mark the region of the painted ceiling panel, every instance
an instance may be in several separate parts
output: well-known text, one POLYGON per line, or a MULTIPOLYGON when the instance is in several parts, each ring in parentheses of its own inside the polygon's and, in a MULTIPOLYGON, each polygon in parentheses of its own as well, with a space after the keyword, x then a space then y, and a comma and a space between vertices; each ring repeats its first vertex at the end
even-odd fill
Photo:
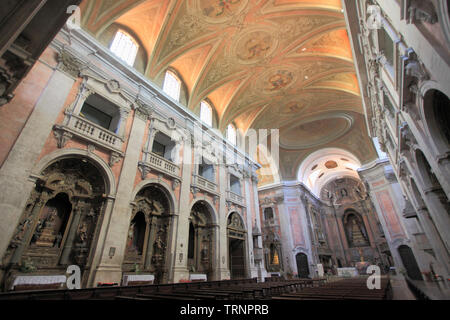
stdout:
POLYGON ((196 111, 201 100, 208 98, 216 109, 220 131, 233 121, 243 134, 249 129, 280 129, 280 138, 286 148, 282 148, 280 154, 282 179, 295 177, 296 168, 308 154, 322 148, 340 147, 358 156, 361 163, 375 159, 376 153, 367 134, 359 88, 352 57, 352 53, 340 0, 146 0, 136 1, 85 0, 82 6, 84 28, 97 37, 112 23, 119 23, 131 29, 145 46, 148 54, 148 64, 146 76, 156 82, 169 67, 175 68, 186 83, 189 100, 186 107, 196 111))

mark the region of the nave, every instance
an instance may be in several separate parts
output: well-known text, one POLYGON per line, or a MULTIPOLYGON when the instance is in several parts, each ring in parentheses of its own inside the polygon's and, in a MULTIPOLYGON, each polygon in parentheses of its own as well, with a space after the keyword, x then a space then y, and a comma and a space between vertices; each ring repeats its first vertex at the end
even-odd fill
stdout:
POLYGON ((91 289, 72 290, 51 290, 8 293, 0 294, 0 300, 118 300, 123 301, 176 300, 183 301, 248 300, 294 301, 299 300, 391 300, 393 296, 389 276, 382 276, 380 289, 369 290, 367 284, 367 277, 340 279, 336 281, 329 281, 325 278, 285 280, 277 277, 267 278, 265 282, 258 283, 256 278, 248 279, 201 282, 180 283, 176 284, 144 285, 117 287, 99 287, 91 289))

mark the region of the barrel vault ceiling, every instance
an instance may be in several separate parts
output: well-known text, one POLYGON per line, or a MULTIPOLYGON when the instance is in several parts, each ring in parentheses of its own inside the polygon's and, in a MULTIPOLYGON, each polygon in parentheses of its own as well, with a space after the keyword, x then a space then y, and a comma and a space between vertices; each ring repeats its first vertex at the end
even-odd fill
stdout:
MULTIPOLYGON (((362 104, 343 12, 340 0, 85 0, 82 4, 82 20, 84 29, 99 39, 113 23, 124 26, 139 38, 147 54, 146 76, 151 80, 161 79, 168 67, 175 69, 185 82, 188 93, 187 109, 195 110, 203 99, 208 98, 216 110, 220 131, 224 130, 232 121, 244 135, 248 129, 280 129, 280 156, 279 179, 295 181, 301 161, 315 151, 328 147, 341 148, 353 154, 364 164, 377 156, 367 132, 362 104)), ((261 184, 275 182, 276 178, 271 176, 261 176, 261 184)))

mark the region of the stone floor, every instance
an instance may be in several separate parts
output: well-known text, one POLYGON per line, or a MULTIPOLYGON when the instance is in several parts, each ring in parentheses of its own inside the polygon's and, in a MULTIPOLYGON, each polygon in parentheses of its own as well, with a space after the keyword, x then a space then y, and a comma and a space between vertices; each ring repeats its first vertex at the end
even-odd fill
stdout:
POLYGON ((408 287, 407 283, 403 276, 390 276, 391 284, 393 292, 393 300, 416 300, 415 296, 414 295, 410 290, 408 287))
POLYGON ((441 281, 439 282, 431 282, 411 280, 412 283, 423 292, 432 300, 450 300, 450 289, 449 284, 441 281))

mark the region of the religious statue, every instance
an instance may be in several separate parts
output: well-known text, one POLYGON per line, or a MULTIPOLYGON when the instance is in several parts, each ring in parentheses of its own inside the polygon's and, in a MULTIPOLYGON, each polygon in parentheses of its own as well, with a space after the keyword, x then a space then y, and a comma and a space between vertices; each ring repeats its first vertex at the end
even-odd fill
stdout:
POLYGON ((40 218, 37 224, 37 228, 36 226, 35 232, 32 237, 32 243, 36 243, 39 238, 42 230, 44 226, 44 220, 40 218))
POLYGON ((131 223, 131 224, 128 231, 127 246, 129 249, 134 247, 133 245, 134 233, 134 229, 135 223, 131 223))
POLYGON ((85 244, 87 239, 87 234, 88 228, 86 223, 84 222, 81 226, 78 232, 79 239, 81 244, 85 244))
POLYGON ((274 265, 279 265, 279 257, 277 249, 274 247, 270 248, 272 249, 272 259, 271 264, 274 265))
POLYGON ((35 235, 36 245, 44 247, 53 247, 56 237, 54 227, 57 214, 57 208, 48 208, 48 212, 47 217, 39 221, 38 227, 37 227, 35 235))
POLYGON ((153 253, 152 262, 157 266, 161 266, 163 262, 165 245, 164 241, 162 239, 161 234, 161 230, 160 230, 156 239, 153 245, 153 253))
POLYGON ((356 246, 364 245, 368 243, 367 242, 360 227, 358 223, 357 225, 356 219, 352 219, 351 233, 351 237, 352 243, 356 246))
POLYGON ((59 232, 56 236, 55 240, 54 245, 55 248, 59 248, 61 244, 62 238, 62 234, 60 233, 59 232))
POLYGON ((159 253, 164 247, 164 242, 162 240, 160 235, 158 235, 158 237, 155 241, 155 245, 154 245, 155 247, 158 251, 159 253))

